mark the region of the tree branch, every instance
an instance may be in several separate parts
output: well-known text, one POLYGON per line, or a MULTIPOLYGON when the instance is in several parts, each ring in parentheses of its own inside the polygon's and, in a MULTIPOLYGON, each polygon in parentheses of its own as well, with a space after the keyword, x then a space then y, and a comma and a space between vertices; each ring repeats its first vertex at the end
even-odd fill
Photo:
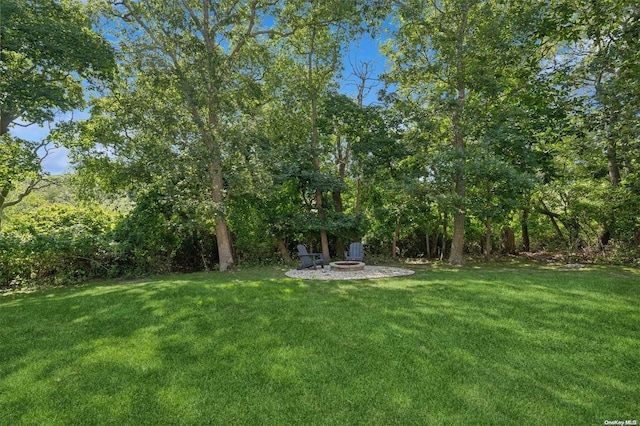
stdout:
POLYGON ((229 54, 226 61, 227 63, 231 61, 240 50, 246 43, 248 37, 252 36, 252 31, 255 24, 256 10, 257 8, 255 0, 251 5, 249 21, 247 30, 244 36, 240 40, 229 54))
POLYGON ((196 27, 200 28, 203 33, 204 33, 202 24, 199 20, 197 16, 189 4, 187 0, 181 0, 181 2, 187 11, 191 19, 193 20, 196 27))
MULTIPOLYGON (((11 201, 4 201, 4 197, 8 196, 8 190, 3 194, 2 201, 0 207, 3 211, 4 208, 13 206, 18 204, 34 190, 38 189, 42 189, 50 186, 54 184, 54 182, 46 179, 46 175, 40 172, 35 179, 30 180, 25 189, 20 193, 11 201), (44 182, 44 185, 38 185, 44 182)), ((45 148, 45 154, 37 159, 37 163, 40 168, 45 158, 50 154, 51 148, 45 148)))

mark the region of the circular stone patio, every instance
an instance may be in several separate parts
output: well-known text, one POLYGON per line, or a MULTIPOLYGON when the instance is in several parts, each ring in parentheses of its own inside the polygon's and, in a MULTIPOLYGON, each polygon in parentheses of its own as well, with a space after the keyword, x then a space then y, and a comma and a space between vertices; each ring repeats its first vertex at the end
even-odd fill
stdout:
POLYGON ((303 270, 290 270, 285 273, 286 277, 294 278, 324 280, 342 280, 369 279, 393 277, 410 275, 415 274, 413 270, 395 267, 381 266, 372 266, 366 265, 363 270, 355 271, 343 271, 331 270, 330 266, 325 266, 324 269, 319 268, 315 270, 311 268, 303 270))

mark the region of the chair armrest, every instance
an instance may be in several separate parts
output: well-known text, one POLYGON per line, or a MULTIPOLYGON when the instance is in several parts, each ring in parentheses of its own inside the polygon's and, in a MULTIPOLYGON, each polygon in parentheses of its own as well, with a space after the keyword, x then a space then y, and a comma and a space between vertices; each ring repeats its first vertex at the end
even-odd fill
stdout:
POLYGON ((301 254, 297 255, 301 258, 303 257, 313 259, 319 259, 324 260, 323 255, 320 253, 309 253, 305 254, 301 254))

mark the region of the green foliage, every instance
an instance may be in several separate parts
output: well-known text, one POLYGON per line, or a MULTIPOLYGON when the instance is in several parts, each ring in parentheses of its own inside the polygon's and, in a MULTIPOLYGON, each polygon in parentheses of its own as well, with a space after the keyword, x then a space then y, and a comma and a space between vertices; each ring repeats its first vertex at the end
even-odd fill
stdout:
POLYGON ((124 202, 99 204, 78 201, 73 195, 68 193, 69 187, 65 179, 55 179, 57 185, 36 191, 34 195, 8 214, 6 222, 6 232, 0 240, 0 249, 3 261, 0 267, 0 287, 14 287, 40 285, 67 285, 98 277, 117 276, 134 276, 164 272, 182 272, 215 268, 216 261, 215 236, 211 230, 210 212, 202 209, 203 204, 186 202, 166 187, 140 195, 135 207, 123 209, 124 202))
POLYGON ((20 117, 23 121, 41 124, 52 120, 58 111, 64 112, 82 108, 84 104, 82 81, 97 82, 108 80, 111 76, 114 65, 113 50, 106 40, 91 30, 91 25, 83 10, 82 4, 78 1, 36 0, 30 1, 2 0, 0 4, 2 15, 0 61, 3 65, 3 76, 0 80, 0 108, 2 120, 1 134, 5 133, 7 124, 20 117))
POLYGON ((450 254, 461 263, 464 254, 479 254, 483 238, 499 248, 505 228, 514 233, 525 248, 567 250, 599 260, 607 256, 633 262, 640 244, 640 149, 638 63, 639 10, 631 0, 582 3, 574 0, 519 2, 496 2, 459 0, 402 2, 372 1, 281 2, 221 1, 209 9, 203 3, 150 1, 91 2, 91 11, 100 13, 104 38, 92 32, 81 5, 73 1, 3 1, 4 16, 2 57, 7 79, 0 81, 3 128, 0 156, 0 214, 48 182, 40 167, 46 140, 36 144, 12 138, 5 131, 16 118, 14 105, 21 103, 22 119, 41 123, 51 118, 55 108, 65 111, 84 105, 83 80, 108 80, 113 68, 112 46, 119 51, 119 71, 106 96, 91 98, 91 119, 58 125, 50 138, 70 148, 75 169, 72 178, 86 200, 98 201, 106 213, 118 208, 122 216, 95 219, 109 227, 92 226, 83 215, 51 203, 49 215, 35 205, 16 206, 4 222, 4 284, 14 277, 44 277, 47 282, 82 279, 71 259, 87 258, 85 277, 226 268, 235 262, 272 262, 303 241, 333 255, 349 241, 364 240, 368 253, 426 257, 450 254), (378 19, 388 19, 385 53, 389 62, 381 105, 366 107, 337 90, 346 48, 365 31, 380 31, 378 19), (53 259, 48 267, 42 259, 35 274, 28 264, 33 259, 24 247, 53 259), (39 82, 17 78, 33 67, 39 82), (30 210, 43 215, 37 221, 25 213, 30 210), (73 50, 67 47, 82 40, 87 44, 73 50), (41 36, 60 31, 56 40, 41 36))
POLYGON ((82 3, 71 0, 36 0, 30 1, 0 0, 2 23, 0 27, 0 59, 2 74, 0 81, 0 236, 2 232, 2 219, 6 208, 17 205, 42 183, 46 175, 41 164, 50 152, 49 140, 45 139, 37 142, 26 141, 9 135, 11 128, 19 121, 29 124, 51 123, 58 113, 82 109, 85 104, 85 88, 95 88, 112 77, 115 64, 113 50, 104 38, 92 31, 89 19, 84 12, 82 3), (16 185, 26 182, 21 191, 15 193, 16 185))
POLYGON ((110 264, 113 260, 109 240, 107 236, 114 222, 114 215, 97 205, 80 206, 58 203, 48 203, 36 204, 32 203, 32 208, 11 215, 8 230, 0 240, 0 287, 16 287, 38 285, 66 285, 84 281, 91 278, 108 276, 110 272, 110 264))
POLYGON ((638 72, 638 38, 631 34, 637 34, 640 23, 637 8, 629 1, 606 1, 586 4, 581 2, 564 1, 548 12, 548 20, 555 22, 565 22, 554 30, 546 29, 546 37, 562 45, 563 52, 555 69, 556 81, 565 89, 555 97, 562 101, 566 110, 562 132, 558 132, 556 139, 547 141, 546 148, 551 155, 545 171, 545 184, 537 195, 538 205, 543 200, 548 208, 538 207, 550 218, 555 218, 559 223, 560 232, 555 231, 566 247, 604 251, 611 240, 623 241, 630 247, 637 246, 637 215, 624 207, 637 205, 636 195, 624 188, 637 172, 636 164, 639 136, 636 118, 640 107, 637 80, 628 77, 638 72))
POLYGON ((4 202, 7 195, 16 188, 16 184, 24 181, 36 179, 42 171, 39 163, 38 148, 40 148, 40 143, 28 141, 12 137, 8 134, 0 135, 0 181, 1 183, 0 190, 4 192, 1 202, 4 202))
POLYGON ((181 203, 175 203, 170 194, 153 191, 138 198, 135 208, 119 221, 110 235, 114 260, 111 266, 112 272, 119 276, 148 274, 153 273, 212 269, 215 264, 215 239, 209 226, 199 213, 195 204, 190 209, 181 203))

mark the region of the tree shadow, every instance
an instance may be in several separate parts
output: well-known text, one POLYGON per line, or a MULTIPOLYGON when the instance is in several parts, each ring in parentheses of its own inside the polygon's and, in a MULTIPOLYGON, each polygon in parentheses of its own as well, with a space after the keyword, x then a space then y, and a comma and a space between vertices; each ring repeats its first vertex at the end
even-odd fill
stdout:
POLYGON ((597 275, 596 284, 589 274, 576 281, 558 282, 557 273, 516 273, 425 270, 412 276, 386 280, 317 282, 279 278, 273 271, 230 275, 200 274, 167 277, 155 281, 92 286, 16 296, 0 301, 0 317, 7 326, 0 331, 0 401, 1 421, 12 424, 41 423, 53 418, 63 423, 229 423, 281 424, 292 423, 386 424, 465 423, 546 424, 550 419, 586 423, 618 416, 633 417, 633 397, 640 392, 637 369, 640 350, 636 285, 625 278, 597 275))

